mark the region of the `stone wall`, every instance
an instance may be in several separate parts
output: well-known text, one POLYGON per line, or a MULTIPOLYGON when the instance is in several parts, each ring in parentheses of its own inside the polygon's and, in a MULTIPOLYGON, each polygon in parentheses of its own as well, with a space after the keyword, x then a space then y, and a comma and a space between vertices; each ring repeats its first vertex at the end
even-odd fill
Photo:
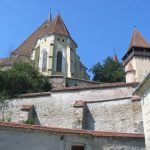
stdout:
POLYGON ((0 149, 3 150, 55 150, 71 150, 72 145, 83 145, 85 150, 145 150, 144 139, 144 137, 127 137, 103 136, 97 136, 85 134, 75 133, 64 133, 63 131, 55 133, 55 131, 52 132, 47 130, 48 131, 42 131, 42 127, 39 132, 39 130, 26 129, 24 126, 24 129, 20 128, 0 127, 0 149))
POLYGON ((134 129, 135 132, 139 132, 143 133, 144 132, 143 129, 144 131, 143 126, 143 121, 142 110, 140 101, 132 101, 132 105, 133 115, 134 129))
POLYGON ((51 95, 34 97, 26 97, 9 100, 8 104, 5 107, 5 119, 9 115, 10 120, 14 122, 21 122, 22 113, 21 109, 23 105, 34 105, 35 113, 36 111, 36 116, 35 120, 36 124, 45 125, 53 127, 74 128, 83 128, 93 130, 115 131, 122 132, 143 132, 141 112, 140 103, 138 100, 135 104, 130 98, 132 95, 133 88, 130 86, 125 87, 107 88, 94 89, 76 90, 62 91, 52 92, 51 95), (77 100, 85 101, 85 105, 79 108, 73 106, 77 100))
POLYGON ((62 74, 57 72, 57 75, 53 75, 48 78, 49 82, 52 84, 52 88, 61 88, 65 87, 80 86, 88 86, 93 85, 100 84, 100 82, 96 82, 88 80, 86 80, 75 78, 67 78, 62 75, 62 74))
POLYGON ((56 75, 58 76, 54 75, 56 76, 50 76, 52 77, 48 78, 50 84, 51 82, 52 88, 59 88, 66 87, 66 78, 65 78, 61 75, 56 75))
MULTIPOLYGON (((87 108, 85 111, 85 127, 86 129, 90 129, 104 131, 126 132, 143 132, 143 125, 141 124, 142 120, 141 112, 141 108, 139 108, 140 114, 135 112, 132 108, 133 102, 129 99, 124 99, 122 100, 107 101, 92 103, 87 103, 87 108), (137 126, 134 125, 136 124, 137 126)), ((137 105, 141 104, 140 103, 139 101, 137 105)))
POLYGON ((93 85, 100 84, 100 82, 96 82, 88 80, 86 80, 75 78, 66 78, 66 84, 68 87, 75 86, 88 86, 93 85))

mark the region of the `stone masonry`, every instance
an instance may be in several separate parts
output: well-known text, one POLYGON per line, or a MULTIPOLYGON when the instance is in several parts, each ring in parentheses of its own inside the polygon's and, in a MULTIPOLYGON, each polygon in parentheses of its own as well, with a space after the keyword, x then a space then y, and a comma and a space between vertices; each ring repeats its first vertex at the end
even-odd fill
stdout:
POLYGON ((136 102, 131 99, 134 87, 130 85, 120 86, 101 88, 78 89, 78 90, 72 88, 57 90, 52 91, 51 94, 43 95, 39 93, 39 96, 28 95, 13 99, 9 100, 9 101, 5 109, 5 116, 9 114, 12 122, 20 122, 20 116, 22 116, 22 112, 21 110, 23 105, 33 105, 36 113, 35 123, 40 125, 44 125, 53 127, 72 128, 82 128, 90 130, 110 131, 115 132, 120 132, 143 133, 142 113, 140 106, 140 101, 136 101, 136 102), (75 107, 75 102, 79 100, 84 102, 82 107, 75 107))

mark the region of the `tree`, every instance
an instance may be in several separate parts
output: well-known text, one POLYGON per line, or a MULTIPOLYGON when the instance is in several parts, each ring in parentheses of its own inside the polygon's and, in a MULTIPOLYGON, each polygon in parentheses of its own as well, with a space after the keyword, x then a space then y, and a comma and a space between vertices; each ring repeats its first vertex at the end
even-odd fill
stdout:
POLYGON ((34 92, 50 91, 51 90, 51 86, 48 82, 48 79, 39 73, 31 64, 31 62, 26 62, 21 61, 14 63, 12 66, 12 68, 5 71, 0 71, 0 100, 1 102, 5 100, 7 98, 11 98, 15 96, 15 95, 27 93, 34 92))
POLYGON ((124 82, 125 80, 125 74, 123 66, 121 62, 114 62, 113 58, 111 57, 109 57, 105 59, 103 64, 99 63, 99 62, 93 66, 90 70, 94 75, 93 79, 94 81, 105 82, 111 82, 109 83, 118 82, 124 82))

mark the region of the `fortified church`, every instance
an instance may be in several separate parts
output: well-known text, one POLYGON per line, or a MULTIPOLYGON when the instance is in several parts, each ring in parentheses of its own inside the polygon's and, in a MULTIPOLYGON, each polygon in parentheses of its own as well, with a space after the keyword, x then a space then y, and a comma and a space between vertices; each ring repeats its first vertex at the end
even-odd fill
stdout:
MULTIPOLYGON (((19 140, 19 136, 15 133, 20 133, 26 138, 25 144, 29 145, 30 143, 24 130, 27 132, 32 129, 32 135, 35 139, 31 139, 38 145, 43 143, 38 136, 36 141, 35 141, 36 137, 35 131, 44 132, 51 133, 53 137, 46 138, 43 134, 45 140, 49 139, 50 143, 56 145, 56 149, 60 150, 61 145, 57 137, 58 136, 60 141, 64 141, 65 137, 68 145, 67 150, 91 150, 102 149, 106 150, 111 149, 115 150, 128 149, 126 150, 135 149, 144 150, 145 148, 144 141, 142 111, 139 97, 133 94, 133 93, 138 85, 145 77, 150 70, 150 44, 144 39, 139 31, 135 29, 132 36, 129 47, 123 58, 123 63, 125 68, 126 78, 126 82, 116 83, 102 83, 90 81, 85 67, 81 62, 80 58, 76 52, 77 45, 71 36, 63 20, 59 14, 53 21, 49 14, 49 18, 26 40, 14 51, 11 54, 10 58, 0 59, 3 70, 11 67, 12 63, 23 59, 32 61, 39 72, 48 77, 53 86, 52 92, 30 93, 19 95, 16 98, 6 101, 5 105, 0 109, 0 113, 4 112, 5 122, 9 117, 13 123, 8 123, 2 122, 0 123, 1 135, 7 134, 11 137, 13 135, 17 138, 13 140, 19 140), (34 117, 34 122, 35 126, 30 127, 27 125, 23 124, 25 121, 34 117), (21 129, 19 132, 17 128, 21 129)), ((6 143, 9 139, 5 136, 6 143)), ((0 147, 2 147, 1 142, 0 143, 0 147)), ((30 146, 29 149, 33 149, 30 146)))

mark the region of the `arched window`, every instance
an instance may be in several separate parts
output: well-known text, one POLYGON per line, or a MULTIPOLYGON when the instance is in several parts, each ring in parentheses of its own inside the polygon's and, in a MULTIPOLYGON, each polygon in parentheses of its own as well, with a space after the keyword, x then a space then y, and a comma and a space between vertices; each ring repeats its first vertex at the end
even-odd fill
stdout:
POLYGON ((57 54, 57 62, 56 71, 58 72, 62 72, 62 52, 59 51, 57 54))
POLYGON ((47 67, 47 52, 45 51, 44 50, 43 55, 42 67, 42 71, 46 71, 47 67))

